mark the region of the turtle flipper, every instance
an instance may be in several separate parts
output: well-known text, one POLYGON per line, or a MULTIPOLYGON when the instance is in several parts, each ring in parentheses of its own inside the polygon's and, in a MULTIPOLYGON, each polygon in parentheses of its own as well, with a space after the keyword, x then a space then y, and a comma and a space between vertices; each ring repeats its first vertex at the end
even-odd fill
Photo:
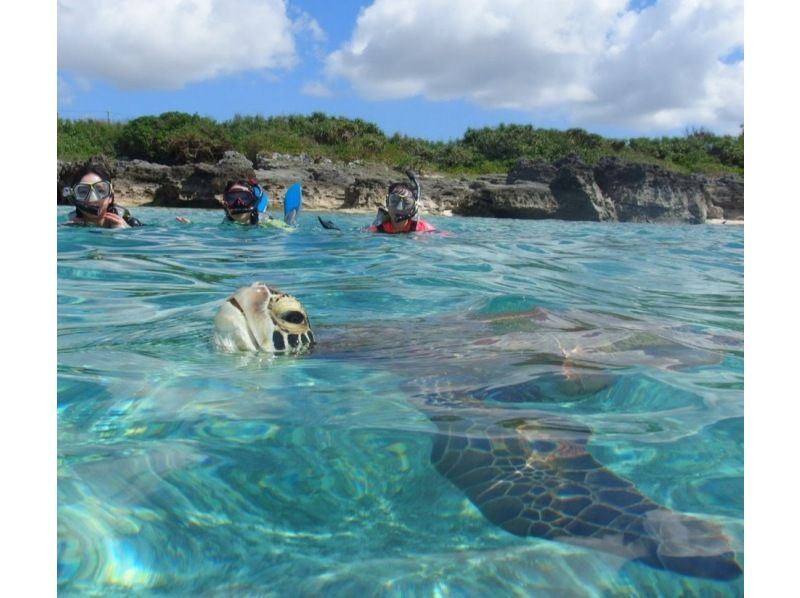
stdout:
POLYGON ((432 416, 438 428, 431 459, 438 471, 465 494, 491 522, 518 536, 530 536, 583 545, 644 563, 652 567, 694 576, 722 580, 732 579, 743 573, 728 539, 718 525, 684 515, 662 507, 643 496, 634 485, 606 468, 586 450, 589 429, 547 417, 488 424, 478 420, 439 416, 432 416), (525 437, 533 433, 533 441, 525 437))

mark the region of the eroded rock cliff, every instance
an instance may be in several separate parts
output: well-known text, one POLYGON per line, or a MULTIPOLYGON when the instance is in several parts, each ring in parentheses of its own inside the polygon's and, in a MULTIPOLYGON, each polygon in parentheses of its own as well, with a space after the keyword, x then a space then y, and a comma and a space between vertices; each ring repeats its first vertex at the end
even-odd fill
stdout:
MULTIPOLYGON (((744 220, 744 186, 742 177, 731 174, 712 176, 671 172, 655 165, 626 163, 614 157, 590 166, 573 156, 554 163, 520 160, 507 175, 462 176, 454 177, 421 173, 424 213, 508 218, 648 222, 701 223, 711 219, 744 220)), ((104 163, 112 175, 117 201, 126 206, 150 206, 216 208, 220 206, 222 190, 228 180, 256 176, 270 195, 272 206, 280 207, 284 191, 295 182, 302 181, 304 207, 309 210, 372 211, 384 202, 389 182, 406 180, 403 173, 383 165, 333 162, 306 156, 259 155, 254 163, 236 152, 228 152, 218 163, 166 166, 139 161, 95 159, 104 163)), ((58 162, 58 203, 64 203, 60 189, 70 184, 81 163, 58 162)))

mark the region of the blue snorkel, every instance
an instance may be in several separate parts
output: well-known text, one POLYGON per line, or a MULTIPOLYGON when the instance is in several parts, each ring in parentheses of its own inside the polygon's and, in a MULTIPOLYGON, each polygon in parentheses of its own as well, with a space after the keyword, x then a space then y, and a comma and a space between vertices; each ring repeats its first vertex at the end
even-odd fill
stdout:
POLYGON ((256 205, 256 211, 260 213, 264 213, 268 210, 269 198, 257 182, 256 184, 252 184, 252 189, 255 196, 258 200, 258 203, 256 205))

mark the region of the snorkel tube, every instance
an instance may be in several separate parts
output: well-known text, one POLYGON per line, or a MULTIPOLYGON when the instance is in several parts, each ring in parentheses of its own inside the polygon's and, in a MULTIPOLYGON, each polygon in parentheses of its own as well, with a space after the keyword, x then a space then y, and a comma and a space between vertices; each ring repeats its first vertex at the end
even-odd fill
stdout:
POLYGON ((251 177, 248 181, 253 193, 258 200, 255 210, 258 213, 267 211, 269 202, 269 197, 263 190, 255 177, 251 177))
POLYGON ((421 185, 417 178, 415 173, 408 169, 405 173, 414 185, 414 197, 418 204, 418 207, 421 207, 421 185))
POLYGON ((419 220, 419 215, 422 208, 422 203, 421 184, 413 171, 407 170, 405 174, 410 179, 414 186, 413 193, 415 204, 413 211, 410 217, 411 220, 419 220))

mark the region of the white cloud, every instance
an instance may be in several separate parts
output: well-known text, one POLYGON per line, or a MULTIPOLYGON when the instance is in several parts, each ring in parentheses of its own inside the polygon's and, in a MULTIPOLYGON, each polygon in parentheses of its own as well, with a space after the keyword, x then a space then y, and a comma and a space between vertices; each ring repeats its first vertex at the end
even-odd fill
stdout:
POLYGON ((296 8, 292 7, 293 20, 292 31, 298 41, 297 43, 301 50, 306 49, 301 54, 312 57, 319 62, 323 61, 325 57, 325 44, 327 41, 327 34, 313 17, 304 11, 296 8))
POLYGON ((308 32, 314 42, 318 44, 324 43, 327 39, 327 35, 316 20, 307 13, 303 11, 299 11, 299 16, 294 19, 293 27, 293 31, 298 34, 308 32))
POLYGON ((58 0, 58 67, 88 78, 107 80, 124 89, 178 89, 189 83, 252 69, 258 70, 292 68, 297 60, 291 22, 287 16, 283 0, 58 0))
POLYGON ((310 81, 305 84, 302 89, 303 94, 316 97, 329 97, 333 95, 332 91, 323 83, 318 81, 310 81))
POLYGON ((57 93, 58 103, 61 105, 71 105, 74 100, 74 93, 71 85, 63 77, 59 76, 57 78, 57 93))
POLYGON ((345 77, 365 98, 388 99, 421 96, 434 100, 465 99, 490 108, 514 108, 535 114, 556 110, 567 115, 575 126, 613 126, 652 130, 698 125, 724 132, 736 132, 743 121, 743 64, 724 64, 719 60, 737 46, 743 46, 743 0, 662 0, 640 11, 629 10, 627 0, 385 0, 377 0, 361 11, 350 41, 327 57, 326 72, 331 77, 345 77))

